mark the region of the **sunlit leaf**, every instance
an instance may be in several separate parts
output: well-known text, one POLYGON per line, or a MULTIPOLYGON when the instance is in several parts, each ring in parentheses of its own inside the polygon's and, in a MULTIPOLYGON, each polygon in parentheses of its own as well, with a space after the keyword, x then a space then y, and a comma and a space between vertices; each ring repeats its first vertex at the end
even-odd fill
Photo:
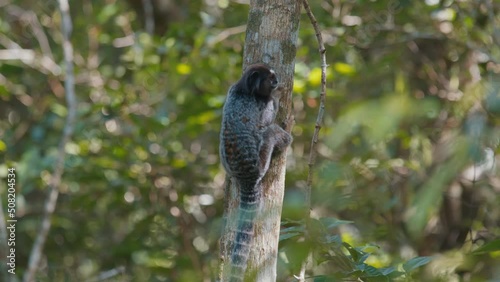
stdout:
POLYGON ((355 72, 354 66, 344 63, 339 62, 334 64, 334 70, 340 74, 347 75, 353 75, 355 72))
POLYGON ((182 75, 186 75, 191 73, 191 66, 187 64, 181 63, 176 66, 176 72, 182 75))
POLYGON ((319 68, 313 68, 309 74, 308 78, 308 82, 309 82, 311 86, 317 86, 321 84, 321 69, 319 68))
POLYGON ((1 139, 0 141, 0 152, 6 151, 7 147, 7 146, 1 139))
POLYGON ((293 88, 293 92, 296 93, 303 93, 305 90, 305 83, 304 81, 299 79, 295 79, 294 81, 293 88))

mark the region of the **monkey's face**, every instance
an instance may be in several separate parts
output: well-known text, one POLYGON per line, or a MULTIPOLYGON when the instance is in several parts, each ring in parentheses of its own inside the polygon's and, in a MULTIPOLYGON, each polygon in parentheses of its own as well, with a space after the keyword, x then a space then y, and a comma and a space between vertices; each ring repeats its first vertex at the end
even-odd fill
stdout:
POLYGON ((260 81, 260 85, 257 87, 255 95, 258 95, 262 97, 270 97, 273 90, 277 88, 278 84, 278 80, 275 73, 272 69, 269 69, 269 71, 260 73, 261 78, 260 81))
POLYGON ((261 98, 270 99, 272 91, 278 87, 279 82, 275 73, 272 69, 265 65, 261 64, 256 64, 248 67, 242 78, 246 78, 246 82, 249 93, 257 97, 261 98))
POLYGON ((276 88, 278 85, 278 80, 275 74, 274 70, 270 69, 270 73, 268 77, 269 83, 270 81, 270 86, 272 89, 272 90, 276 89, 276 88))

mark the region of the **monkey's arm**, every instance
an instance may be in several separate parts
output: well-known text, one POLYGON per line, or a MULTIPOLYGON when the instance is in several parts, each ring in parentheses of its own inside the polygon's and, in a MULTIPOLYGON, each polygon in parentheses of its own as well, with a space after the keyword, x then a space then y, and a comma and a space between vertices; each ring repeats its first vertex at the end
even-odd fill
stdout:
POLYGON ((291 144, 292 138, 290 134, 276 124, 272 124, 264 130, 263 135, 263 141, 259 153, 259 164, 261 173, 265 174, 269 167, 272 155, 274 151, 282 151, 291 144))

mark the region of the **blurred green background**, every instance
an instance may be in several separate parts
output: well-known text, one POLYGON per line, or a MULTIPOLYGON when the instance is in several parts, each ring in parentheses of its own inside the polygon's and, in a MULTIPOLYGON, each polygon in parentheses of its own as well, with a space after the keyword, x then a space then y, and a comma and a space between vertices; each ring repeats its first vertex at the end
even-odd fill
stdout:
MULTIPOLYGON (((396 266, 415 256, 433 256, 432 262, 406 279, 437 281, 500 281, 500 226, 500 169, 498 165, 500 149, 500 2, 492 0, 463 1, 451 0, 410 1, 318 0, 310 3, 323 32, 328 62, 326 112, 318 146, 312 195, 312 217, 331 217, 353 221, 331 231, 353 246, 365 246, 368 264, 377 268, 396 266), (470 253, 489 241, 494 246, 483 252, 470 253)), ((217 275, 218 243, 222 222, 224 174, 218 160, 218 138, 222 107, 227 89, 241 74, 245 26, 249 7, 247 1, 210 0, 200 1, 175 0, 121 1, 72 0, 70 4, 73 27, 74 60, 78 114, 72 141, 65 147, 67 155, 62 185, 37 281, 96 281, 115 271, 107 281, 214 281, 217 275), (144 12, 147 1, 152 5, 152 15, 144 12)), ((0 11, 0 195, 5 209, 7 167, 17 168, 17 211, 16 248, 18 278, 22 276, 43 212, 47 184, 51 174, 67 112, 64 94, 64 68, 60 26, 61 18, 56 1, 1 0, 0 11)), ((302 220, 308 157, 319 104, 320 64, 315 35, 307 16, 302 12, 293 88, 294 141, 288 155, 283 218, 286 226, 302 220)), ((304 258, 298 236, 281 241, 277 281, 292 281, 304 258)), ((331 262, 315 261, 309 264, 309 275, 332 274, 331 262)))

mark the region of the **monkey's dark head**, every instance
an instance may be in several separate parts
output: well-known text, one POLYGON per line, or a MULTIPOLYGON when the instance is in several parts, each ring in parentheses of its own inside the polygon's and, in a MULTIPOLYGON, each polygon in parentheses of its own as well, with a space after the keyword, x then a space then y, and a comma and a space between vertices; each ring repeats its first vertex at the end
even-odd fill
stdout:
POLYGON ((249 66, 248 66, 241 79, 239 83, 243 83, 247 94, 254 95, 258 98, 270 99, 272 91, 277 88, 278 84, 278 80, 276 75, 274 71, 268 66, 264 64, 254 64, 249 66))

